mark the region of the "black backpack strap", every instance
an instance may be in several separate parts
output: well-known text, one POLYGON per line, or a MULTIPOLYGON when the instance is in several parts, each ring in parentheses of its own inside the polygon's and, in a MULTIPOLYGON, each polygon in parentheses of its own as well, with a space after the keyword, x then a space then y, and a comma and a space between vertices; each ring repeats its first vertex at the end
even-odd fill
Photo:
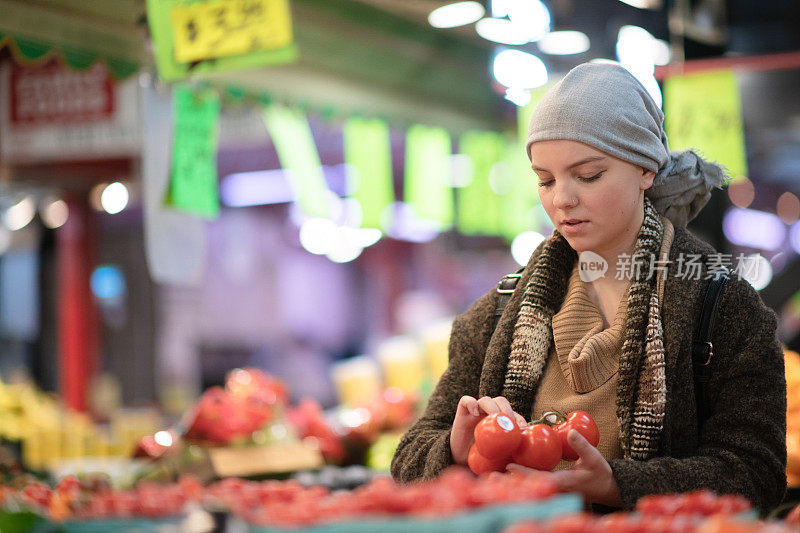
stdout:
POLYGON ((708 390, 707 386, 711 376, 712 362, 714 355, 714 349, 712 341, 714 325, 723 290, 730 278, 728 270, 723 267, 715 272, 709 283, 702 305, 699 326, 694 338, 692 348, 692 355, 695 393, 698 423, 698 430, 710 416, 708 390))
POLYGON ((503 277, 498 284, 497 290, 498 294, 497 304, 495 309, 493 329, 495 329, 500 318, 517 285, 524 267, 513 273, 509 274, 503 277))

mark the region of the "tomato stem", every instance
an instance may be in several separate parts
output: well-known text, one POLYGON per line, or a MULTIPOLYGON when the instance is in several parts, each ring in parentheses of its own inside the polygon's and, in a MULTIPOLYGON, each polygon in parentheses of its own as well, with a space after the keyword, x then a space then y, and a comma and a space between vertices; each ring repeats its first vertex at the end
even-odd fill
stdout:
POLYGON ((549 426, 553 426, 561 423, 566 420, 566 416, 558 411, 547 411, 538 419, 533 421, 528 425, 541 424, 545 424, 549 426), (554 417, 556 421, 552 421, 554 417))

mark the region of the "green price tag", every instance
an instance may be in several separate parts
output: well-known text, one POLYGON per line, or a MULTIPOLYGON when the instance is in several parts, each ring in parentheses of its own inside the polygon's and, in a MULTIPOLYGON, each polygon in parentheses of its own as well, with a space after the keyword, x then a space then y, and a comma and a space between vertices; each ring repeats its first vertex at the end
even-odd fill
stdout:
POLYGON ((289 0, 147 0, 147 18, 153 41, 156 61, 159 73, 165 80, 183 79, 191 74, 247 69, 260 66, 292 62, 297 58, 297 51, 293 41, 289 0))
POLYGON ((180 210, 210 218, 216 217, 219 212, 218 182, 216 162, 217 129, 220 107, 218 95, 212 91, 197 93, 186 87, 177 86, 173 92, 174 120, 171 178, 167 204, 180 210))

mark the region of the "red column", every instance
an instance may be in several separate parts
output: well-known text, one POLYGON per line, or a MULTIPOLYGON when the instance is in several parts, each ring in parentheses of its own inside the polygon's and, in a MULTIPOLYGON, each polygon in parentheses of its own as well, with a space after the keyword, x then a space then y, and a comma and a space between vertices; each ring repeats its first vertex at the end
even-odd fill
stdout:
POLYGON ((69 217, 66 223, 57 230, 56 248, 58 275, 58 310, 60 382, 61 395, 68 406, 79 411, 86 411, 88 383, 96 368, 99 339, 98 334, 97 312, 90 286, 90 277, 95 264, 95 254, 96 236, 95 232, 96 216, 84 195, 65 198, 69 208, 69 217))

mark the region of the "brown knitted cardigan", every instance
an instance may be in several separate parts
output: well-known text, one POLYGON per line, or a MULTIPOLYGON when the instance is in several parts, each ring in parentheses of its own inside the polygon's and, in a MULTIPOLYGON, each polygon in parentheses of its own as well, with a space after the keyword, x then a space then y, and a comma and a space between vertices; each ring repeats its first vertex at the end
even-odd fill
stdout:
MULTIPOLYGON (((785 467, 786 463, 785 429, 786 389, 782 349, 776 337, 777 315, 765 305, 750 284, 734 275, 724 292, 715 326, 713 372, 708 388, 712 405, 712 414, 698 433, 690 348, 699 317, 702 298, 707 284, 705 266, 699 279, 678 276, 672 268, 665 284, 662 312, 666 356, 667 402, 664 423, 656 457, 641 461, 628 457, 609 461, 626 509, 631 509, 639 497, 652 493, 683 492, 701 488, 744 495, 762 510, 780 504, 786 489, 785 467)), ((424 414, 403 437, 392 460, 392 477, 401 482, 432 478, 452 463, 449 435, 460 396, 499 396, 503 388, 511 341, 522 298, 522 290, 515 290, 494 332, 492 327, 497 293, 492 289, 454 320, 449 346, 450 364, 430 398, 424 414)), ((675 265, 680 254, 701 254, 705 265, 715 250, 685 229, 676 228, 669 260, 675 265)), ((525 288, 541 249, 540 245, 523 272, 517 287, 525 288)), ((634 374, 625 384, 621 375, 619 388, 636 387, 634 374)), ((620 427, 622 440, 631 435, 630 428, 620 427)), ((622 445, 630 450, 630 442, 622 445)))

